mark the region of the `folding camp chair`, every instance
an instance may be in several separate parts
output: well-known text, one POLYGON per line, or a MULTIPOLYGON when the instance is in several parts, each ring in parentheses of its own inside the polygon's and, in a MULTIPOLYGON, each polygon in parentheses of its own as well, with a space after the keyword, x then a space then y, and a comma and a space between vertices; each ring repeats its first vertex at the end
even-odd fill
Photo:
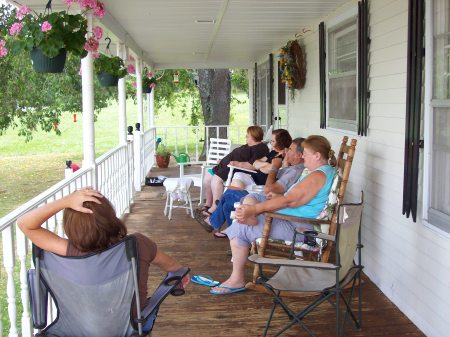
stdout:
POLYGON ((36 336, 98 337, 111 336, 123 337, 134 336, 146 336, 152 329, 160 304, 169 294, 176 295, 183 295, 184 291, 179 285, 183 277, 188 273, 190 269, 184 267, 173 273, 169 273, 147 302, 142 311, 139 297, 137 255, 136 239, 132 235, 103 251, 94 253, 81 257, 67 257, 44 251, 33 245, 33 260, 36 268, 28 271, 28 281, 30 293, 33 325, 39 331, 36 336), (53 307, 49 298, 49 294, 57 309, 56 318, 47 320, 47 312, 51 311, 53 307), (132 311, 136 312, 135 319, 130 318, 132 311), (134 302, 135 308, 131 307, 134 302))
POLYGON ((315 336, 305 322, 305 317, 323 302, 328 301, 335 307, 336 323, 336 336, 343 335, 346 322, 350 315, 356 328, 361 328, 361 287, 359 286, 357 292, 357 313, 352 312, 354 308, 352 304, 356 286, 361 284, 361 274, 363 267, 361 263, 361 230, 362 198, 359 204, 345 204, 339 205, 337 213, 337 227, 335 236, 320 233, 316 233, 317 236, 335 242, 335 252, 336 258, 334 263, 329 263, 299 260, 286 260, 267 258, 255 254, 249 257, 249 261, 255 262, 263 274, 263 265, 279 268, 277 272, 270 278, 266 278, 262 273, 257 282, 263 285, 274 298, 272 308, 263 336, 267 336, 276 307, 279 305, 289 317, 290 321, 287 325, 277 332, 274 336, 278 336, 297 323, 310 335, 315 336), (284 295, 290 292, 318 292, 319 296, 313 297, 314 301, 297 313, 292 310, 285 301, 282 291, 284 295), (341 300, 345 305, 345 313, 344 318, 341 317, 341 300), (347 296, 344 292, 344 286, 351 284, 351 288, 347 296), (357 252, 357 262, 353 261, 357 252))

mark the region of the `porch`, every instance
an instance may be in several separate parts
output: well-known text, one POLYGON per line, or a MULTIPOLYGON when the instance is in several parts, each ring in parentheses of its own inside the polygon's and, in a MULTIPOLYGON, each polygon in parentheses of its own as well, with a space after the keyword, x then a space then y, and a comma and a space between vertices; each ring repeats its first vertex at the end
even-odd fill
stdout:
MULTIPOLYGON (((270 296, 252 291, 226 296, 216 296, 208 294, 208 288, 191 283, 185 296, 167 298, 161 308, 154 331, 153 336, 177 336, 181 334, 185 336, 261 336, 272 302, 270 296)), ((191 274, 208 274, 219 280, 225 280, 231 269, 230 257, 226 253, 229 248, 228 240, 216 239, 204 231, 197 222, 180 209, 174 210, 171 221, 164 216, 162 210, 164 206, 163 187, 144 186, 137 194, 130 213, 125 216, 125 222, 130 233, 139 232, 147 235, 155 241, 162 250, 176 258, 183 264, 191 268, 191 274)), ((346 332, 346 336, 425 336, 421 331, 391 302, 383 294, 368 278, 364 276, 363 293, 363 327, 361 331, 354 331, 349 327, 346 332)), ((333 308, 325 303, 307 319, 313 331, 319 336, 329 336, 334 334, 333 308)), ((151 169, 151 175, 162 175, 175 178, 178 174, 178 169, 174 164, 167 169, 151 169)), ((164 274, 155 268, 150 268, 149 289, 154 290, 164 274)), ((286 322, 285 314, 279 310, 275 315, 274 331, 286 322)), ((302 336, 307 334, 299 327, 293 327, 284 336, 302 336)), ((299 308, 306 303, 309 299, 294 299, 293 306, 299 308)), ((251 271, 249 267, 247 278, 251 279, 251 271)), ((194 197, 199 189, 194 188, 194 197)))

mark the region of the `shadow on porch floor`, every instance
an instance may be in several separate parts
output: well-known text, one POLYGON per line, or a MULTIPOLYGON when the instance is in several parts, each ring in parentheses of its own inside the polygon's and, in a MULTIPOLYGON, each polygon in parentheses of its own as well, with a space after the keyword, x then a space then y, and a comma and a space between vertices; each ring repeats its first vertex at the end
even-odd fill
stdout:
MULTIPOLYGON (((152 337, 182 336, 187 337, 212 337, 225 336, 230 337, 261 336, 267 319, 272 302, 268 295, 251 291, 225 296, 215 296, 208 293, 209 288, 190 283, 185 296, 179 297, 169 296, 161 306, 152 337)), ((157 243, 159 248, 177 259, 182 264, 191 267, 191 274, 208 274, 219 280, 225 280, 231 270, 230 258, 225 254, 229 247, 228 240, 216 239, 210 234, 205 232, 199 224, 181 209, 174 209, 171 221, 163 215, 165 200, 163 187, 154 187, 144 186, 142 191, 138 193, 130 214, 124 218, 130 233, 139 232, 147 235, 157 243)), ((395 307, 366 276, 363 286, 363 327, 361 331, 354 331, 349 326, 346 331, 346 336, 424 336, 410 320, 395 307)), ((334 335, 334 312, 330 304, 326 303, 304 320, 317 335, 326 337, 334 335)), ((164 274, 155 267, 150 269, 149 289, 151 293, 159 283, 164 274)), ((175 178, 179 172, 175 166, 165 170, 152 169, 151 176, 163 175, 175 178)), ((278 311, 275 315, 273 332, 286 323, 285 312, 278 311)), ((296 325, 282 336, 307 336, 306 332, 296 325)), ((295 308, 309 301, 304 299, 289 300, 295 308)), ((251 280, 251 269, 247 269, 247 277, 251 280)))

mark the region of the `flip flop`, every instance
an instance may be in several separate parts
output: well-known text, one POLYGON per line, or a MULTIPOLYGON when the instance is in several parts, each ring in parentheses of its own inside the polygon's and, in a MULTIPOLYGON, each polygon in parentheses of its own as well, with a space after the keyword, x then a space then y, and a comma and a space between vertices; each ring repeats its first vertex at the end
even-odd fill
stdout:
POLYGON ((234 293, 245 291, 248 289, 244 287, 239 288, 235 288, 224 286, 222 284, 215 286, 218 288, 225 289, 229 291, 223 292, 216 291, 212 289, 210 291, 211 294, 216 295, 228 295, 234 293))
POLYGON ((222 232, 215 232, 213 235, 215 238, 222 239, 228 238, 227 234, 222 232))
POLYGON ((197 284, 206 286, 211 287, 217 286, 219 283, 220 282, 215 280, 211 277, 212 276, 200 274, 202 275, 195 275, 191 277, 191 280, 192 282, 197 284))
POLYGON ((207 205, 203 206, 199 208, 196 209, 201 212, 203 211, 207 211, 211 206, 205 206, 207 205))
POLYGON ((211 233, 213 231, 213 227, 207 223, 204 219, 204 218, 201 217, 200 213, 196 212, 194 215, 195 220, 201 225, 203 229, 209 233, 211 233))

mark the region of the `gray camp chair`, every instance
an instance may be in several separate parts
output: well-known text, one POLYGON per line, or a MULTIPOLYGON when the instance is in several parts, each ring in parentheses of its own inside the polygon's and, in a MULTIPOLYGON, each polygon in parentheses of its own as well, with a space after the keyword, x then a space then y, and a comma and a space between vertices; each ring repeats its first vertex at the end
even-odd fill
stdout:
POLYGON ((131 336, 146 336, 151 332, 160 304, 170 294, 177 296, 184 294, 184 290, 179 286, 182 278, 189 273, 189 269, 185 267, 173 273, 169 273, 148 301, 142 311, 139 299, 136 239, 133 235, 128 237, 104 251, 81 257, 67 257, 47 252, 33 245, 33 260, 36 268, 28 271, 28 283, 30 292, 33 326, 40 331, 35 336, 103 337, 108 336, 126 337, 131 336), (48 294, 53 299, 57 309, 57 314, 53 322, 47 322, 48 294), (136 311, 135 320, 131 318, 131 311, 136 311))
POLYGON ((336 312, 336 336, 342 336, 348 316, 351 317, 357 330, 361 327, 361 274, 363 267, 361 263, 361 230, 362 198, 359 204, 342 204, 338 206, 337 217, 337 230, 335 236, 319 233, 310 233, 308 240, 311 240, 311 234, 319 238, 335 241, 335 263, 330 263, 284 259, 265 258, 255 254, 248 258, 259 266, 261 275, 256 281, 263 285, 274 298, 272 308, 263 336, 267 335, 276 307, 279 305, 289 317, 290 321, 287 325, 277 332, 274 336, 278 336, 297 323, 310 335, 315 336, 304 320, 307 315, 323 302, 327 301, 334 305, 336 312), (311 292, 318 293, 318 297, 311 297, 315 300, 297 314, 291 309, 281 296, 281 292, 311 292), (262 274, 262 265, 279 268, 270 278, 262 274), (352 302, 357 287, 357 314, 354 314, 352 302), (341 300, 345 305, 345 314, 343 320, 341 316, 341 300), (348 296, 343 292, 346 285, 351 285, 348 296), (354 256, 358 255, 355 263, 354 256))

